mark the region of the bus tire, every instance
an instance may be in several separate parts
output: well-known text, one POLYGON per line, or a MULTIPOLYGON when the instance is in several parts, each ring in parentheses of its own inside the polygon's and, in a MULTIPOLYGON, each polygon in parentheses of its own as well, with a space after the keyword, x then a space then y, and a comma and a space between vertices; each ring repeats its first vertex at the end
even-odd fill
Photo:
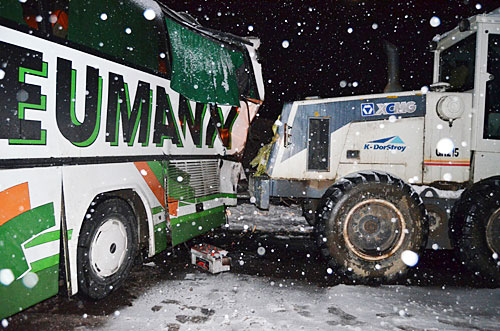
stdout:
POLYGON ((428 233, 428 220, 422 199, 410 186, 400 179, 384 172, 363 172, 350 175, 338 181, 326 191, 317 210, 316 239, 323 257, 327 259, 330 273, 335 273, 354 282, 363 283, 372 283, 391 282, 405 274, 409 268, 402 257, 403 252, 408 251, 411 257, 420 256, 426 245, 428 233))
POLYGON ((485 282, 489 285, 496 286, 500 285, 500 177, 498 176, 478 182, 462 193, 460 198, 452 209, 450 226, 449 230, 452 243, 460 263, 473 272, 480 280, 485 282))
POLYGON ((78 244, 77 257, 79 292, 92 299, 98 300, 103 298, 121 286, 132 268, 138 245, 136 223, 136 219, 132 209, 128 203, 121 199, 111 198, 98 203, 89 210, 81 229, 78 244))

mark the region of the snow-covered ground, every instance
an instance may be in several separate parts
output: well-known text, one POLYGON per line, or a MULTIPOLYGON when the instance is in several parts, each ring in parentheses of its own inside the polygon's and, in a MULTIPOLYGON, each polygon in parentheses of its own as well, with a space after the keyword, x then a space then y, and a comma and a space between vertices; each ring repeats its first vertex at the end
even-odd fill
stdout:
POLYGON ((467 329, 498 330, 500 323, 500 290, 456 288, 452 289, 400 286, 387 286, 373 287, 340 285, 328 288, 323 288, 296 281, 277 281, 265 278, 227 273, 214 276, 206 273, 197 272, 189 275, 183 280, 168 281, 156 286, 136 300, 133 305, 114 314, 102 329, 107 330, 293 330, 319 330, 346 329, 369 330, 453 330, 467 329))
MULTIPOLYGON (((322 286, 301 280, 239 274, 234 271, 213 276, 193 268, 183 279, 165 280, 151 287, 133 302, 132 306, 117 311, 109 315, 109 320, 100 328, 107 330, 318 330, 498 330, 500 323, 500 289, 489 289, 441 286, 424 286, 383 285, 378 287, 340 285, 334 286, 322 286)), ((297 207, 271 206, 270 211, 260 211, 248 204, 231 209, 229 230, 244 233, 259 232, 275 233, 286 241, 288 236, 307 235, 312 229, 306 224, 297 207)))

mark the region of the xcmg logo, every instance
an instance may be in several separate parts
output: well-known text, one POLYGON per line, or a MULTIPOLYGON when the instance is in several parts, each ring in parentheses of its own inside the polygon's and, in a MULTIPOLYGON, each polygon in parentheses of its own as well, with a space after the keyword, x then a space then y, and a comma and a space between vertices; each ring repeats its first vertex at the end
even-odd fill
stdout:
POLYGON ((406 102, 400 102, 380 103, 374 104, 376 103, 361 103, 361 113, 364 117, 368 116, 385 115, 391 115, 398 114, 411 113, 415 112, 417 108, 415 101, 410 101, 406 102))
POLYGON ((396 151, 404 152, 407 147, 403 141, 399 136, 392 136, 390 137, 376 140, 365 143, 363 150, 367 150, 390 151, 398 152, 396 151))

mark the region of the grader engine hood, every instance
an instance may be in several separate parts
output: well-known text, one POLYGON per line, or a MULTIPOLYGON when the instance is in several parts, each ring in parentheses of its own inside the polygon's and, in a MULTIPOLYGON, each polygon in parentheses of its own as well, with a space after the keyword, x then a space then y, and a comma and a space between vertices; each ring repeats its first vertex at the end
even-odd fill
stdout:
MULTIPOLYGON (((282 115, 282 124, 278 129, 277 133, 279 137, 273 147, 267 165, 266 173, 272 177, 287 178, 300 178, 309 179, 314 172, 318 176, 322 173, 329 172, 340 159, 341 155, 330 155, 328 145, 343 145, 343 140, 335 140, 334 137, 352 123, 358 123, 416 117, 423 117, 425 113, 426 96, 416 92, 401 92, 391 94, 373 95, 362 97, 339 98, 301 101, 285 104, 282 115), (283 164, 289 164, 288 168, 283 164)), ((392 135, 383 136, 384 130, 380 129, 380 139, 371 139, 366 141, 366 149, 385 149, 400 148, 398 139, 392 135)))
POLYGON ((266 201, 268 196, 319 199, 336 180, 356 172, 374 170, 385 172, 404 179, 413 184, 430 184, 442 181, 463 183, 469 180, 471 157, 472 93, 430 92, 424 94, 419 91, 360 96, 355 97, 298 101, 285 104, 267 160, 259 160, 260 164, 266 165, 264 174, 269 177, 255 177, 254 183, 250 185, 257 202, 266 201))

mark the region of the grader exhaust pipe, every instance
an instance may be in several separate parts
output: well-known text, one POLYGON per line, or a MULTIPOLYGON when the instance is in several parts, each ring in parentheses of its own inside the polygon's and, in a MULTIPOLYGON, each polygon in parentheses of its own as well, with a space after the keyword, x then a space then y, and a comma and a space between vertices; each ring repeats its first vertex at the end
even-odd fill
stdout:
POLYGON ((399 81, 399 61, 398 48, 393 44, 387 41, 384 41, 384 50, 386 54, 388 61, 388 82, 384 89, 384 93, 395 92, 403 91, 399 81))

